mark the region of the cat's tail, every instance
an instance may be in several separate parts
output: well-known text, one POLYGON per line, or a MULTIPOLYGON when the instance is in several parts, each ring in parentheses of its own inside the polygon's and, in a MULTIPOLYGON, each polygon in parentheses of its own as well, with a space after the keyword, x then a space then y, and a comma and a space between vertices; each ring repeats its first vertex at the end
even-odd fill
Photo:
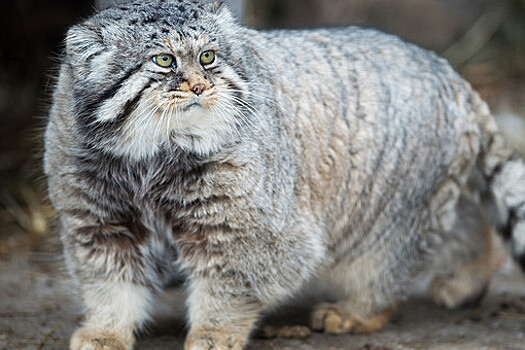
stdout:
POLYGON ((507 144, 503 136, 499 130, 487 106, 479 97, 475 96, 476 113, 481 127, 481 150, 478 160, 478 166, 485 178, 488 185, 485 200, 490 209, 489 215, 499 231, 507 238, 511 240, 512 250, 513 255, 525 272, 525 164, 507 144))

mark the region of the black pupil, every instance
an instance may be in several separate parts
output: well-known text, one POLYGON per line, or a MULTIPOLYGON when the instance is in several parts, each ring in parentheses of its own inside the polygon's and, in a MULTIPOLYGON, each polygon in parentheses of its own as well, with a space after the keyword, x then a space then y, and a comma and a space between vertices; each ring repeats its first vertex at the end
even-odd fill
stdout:
POLYGON ((164 61, 168 61, 169 59, 169 57, 167 56, 162 56, 162 60, 164 61))
POLYGON ((209 58, 210 54, 207 52, 204 54, 205 58, 209 58))

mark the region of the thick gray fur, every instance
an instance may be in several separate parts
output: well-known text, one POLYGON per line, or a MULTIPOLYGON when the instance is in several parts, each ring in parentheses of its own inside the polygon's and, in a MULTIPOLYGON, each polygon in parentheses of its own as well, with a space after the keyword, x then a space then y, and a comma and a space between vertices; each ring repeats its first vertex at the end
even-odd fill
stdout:
POLYGON ((452 308, 481 292, 497 264, 492 227, 508 233, 514 243, 514 255, 523 262, 525 247, 525 166, 506 146, 485 103, 444 59, 392 36, 356 27, 305 31, 255 31, 239 26, 224 6, 187 0, 134 2, 103 11, 70 29, 46 134, 45 172, 48 176, 50 197, 59 214, 67 265, 86 304, 86 323, 72 336, 71 349, 132 349, 135 331, 147 319, 151 303, 173 272, 179 270, 187 276, 189 333, 185 349, 242 349, 260 312, 294 295, 310 283, 327 280, 340 300, 336 305, 321 305, 312 315, 312 328, 327 331, 371 331, 383 325, 394 306, 408 295, 411 282, 425 272, 435 276, 430 292, 437 301, 452 308), (177 69, 164 69, 152 63, 152 56, 166 53, 176 57, 177 69), (208 67, 198 63, 201 51, 216 50, 216 61, 208 67), (199 81, 207 91, 198 97, 190 90, 199 81), (486 207, 497 209, 487 222, 486 207))

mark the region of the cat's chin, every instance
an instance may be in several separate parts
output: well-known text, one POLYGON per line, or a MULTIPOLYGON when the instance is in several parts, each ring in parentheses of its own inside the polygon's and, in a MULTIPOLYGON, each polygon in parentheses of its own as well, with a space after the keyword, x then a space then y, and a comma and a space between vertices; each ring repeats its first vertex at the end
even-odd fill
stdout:
POLYGON ((186 112, 194 108, 202 108, 202 105, 200 103, 194 102, 192 103, 191 103, 186 106, 181 110, 184 112, 186 112))
POLYGON ((205 156, 217 152, 225 145, 230 143, 238 136, 235 121, 235 117, 231 115, 217 114, 214 110, 195 102, 176 112, 159 111, 156 117, 146 119, 140 118, 129 118, 134 124, 128 123, 124 128, 120 139, 115 142, 111 148, 112 152, 120 156, 125 156, 135 160, 144 160, 155 156, 161 148, 169 148, 178 147, 188 152, 194 153, 205 156))
POLYGON ((217 152, 226 144, 231 143, 232 139, 236 136, 236 126, 234 123, 235 117, 217 113, 211 109, 196 103, 197 104, 187 106, 183 112, 175 116, 174 126, 171 133, 170 143, 175 144, 186 151, 202 155, 207 155, 217 152))

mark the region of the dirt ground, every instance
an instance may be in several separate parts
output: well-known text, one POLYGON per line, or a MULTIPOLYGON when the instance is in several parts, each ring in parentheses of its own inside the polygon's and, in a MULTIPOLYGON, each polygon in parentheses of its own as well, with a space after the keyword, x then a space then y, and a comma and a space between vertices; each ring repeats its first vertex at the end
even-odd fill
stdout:
MULTIPOLYGON (((508 266, 495 276, 488 294, 480 307, 472 309, 449 311, 436 306, 423 297, 416 296, 403 306, 384 329, 371 335, 328 335, 316 333, 305 339, 263 339, 257 333, 247 349, 347 349, 351 350, 442 349, 525 349, 525 280, 520 272, 508 266)), ((69 336, 82 320, 82 311, 78 297, 74 293, 63 265, 59 243, 29 238, 32 242, 23 242, 26 237, 13 236, 3 240, 0 247, 0 349, 66 349, 69 336)), ((184 312, 184 292, 174 287, 162 296, 153 322, 145 333, 140 336, 136 349, 150 350, 181 349, 185 333, 184 312)), ((261 324, 277 326, 288 324, 307 325, 308 308, 314 304, 312 300, 283 307, 267 317, 261 324)))

